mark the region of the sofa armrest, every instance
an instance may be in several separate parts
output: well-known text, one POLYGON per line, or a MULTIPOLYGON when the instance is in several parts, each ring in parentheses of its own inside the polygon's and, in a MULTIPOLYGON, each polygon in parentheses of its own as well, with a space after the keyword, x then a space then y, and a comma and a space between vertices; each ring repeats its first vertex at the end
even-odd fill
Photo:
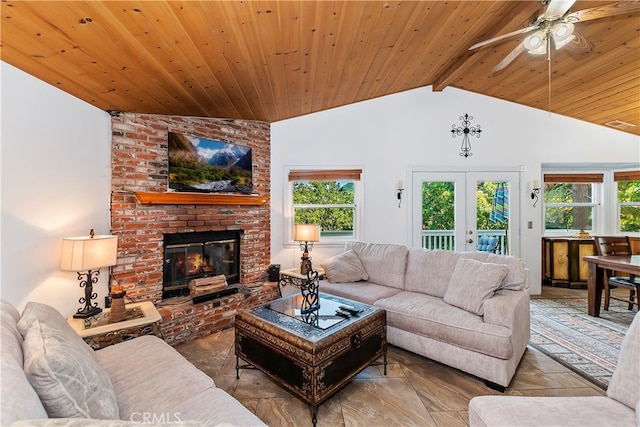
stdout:
POLYGON ((530 310, 529 291, 526 289, 521 291, 507 290, 499 290, 490 298, 484 302, 484 323, 500 325, 512 329, 517 325, 521 325, 526 324, 527 328, 529 327, 530 317, 530 310))
POLYGON ((503 326, 511 330, 514 353, 519 360, 527 345, 530 338, 530 297, 528 288, 520 291, 508 290, 500 290, 495 293, 493 297, 484 302, 484 322, 503 326))

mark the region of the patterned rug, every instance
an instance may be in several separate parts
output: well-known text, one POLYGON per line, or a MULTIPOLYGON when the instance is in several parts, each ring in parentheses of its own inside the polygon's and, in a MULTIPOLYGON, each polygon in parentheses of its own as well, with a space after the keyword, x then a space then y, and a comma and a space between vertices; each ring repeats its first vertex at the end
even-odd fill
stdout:
POLYGON ((531 299, 531 332, 530 345, 606 390, 616 365, 622 340, 637 311, 637 305, 630 312, 624 302, 612 300, 608 311, 602 309, 598 318, 587 315, 587 298, 563 298, 559 299, 531 299))

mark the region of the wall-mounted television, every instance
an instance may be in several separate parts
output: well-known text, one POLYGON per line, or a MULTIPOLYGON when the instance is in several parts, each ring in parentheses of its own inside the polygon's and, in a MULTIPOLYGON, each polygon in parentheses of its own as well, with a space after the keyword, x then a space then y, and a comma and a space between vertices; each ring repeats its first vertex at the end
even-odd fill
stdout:
POLYGON ((169 132, 168 137, 169 167, 169 190, 177 192, 219 192, 248 194, 253 192, 252 179, 252 165, 251 148, 225 142, 209 139, 169 132))

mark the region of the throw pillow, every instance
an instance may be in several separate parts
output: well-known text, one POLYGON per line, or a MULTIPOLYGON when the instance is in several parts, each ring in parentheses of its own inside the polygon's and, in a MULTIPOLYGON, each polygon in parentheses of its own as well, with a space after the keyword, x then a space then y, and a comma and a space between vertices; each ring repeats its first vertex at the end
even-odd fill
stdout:
POLYGON ((84 350, 88 357, 95 358, 94 351, 82 339, 68 323, 67 320, 61 313, 51 306, 45 304, 34 302, 28 302, 17 325, 18 329, 24 339, 36 320, 53 328, 64 334, 68 342, 84 350))
POLYGON ((507 272, 507 267, 501 264, 485 263, 472 259, 464 258, 460 258, 456 264, 443 299, 446 303, 473 313, 480 316, 484 315, 484 301, 491 298, 500 285, 507 272))
POLYGON ((640 375, 640 314, 636 314, 623 340, 615 370, 611 378, 607 391, 608 397, 616 400, 631 408, 635 408, 640 401, 640 390, 638 387, 638 379, 640 375))
POLYGON ((88 358, 84 349, 67 341, 66 334, 36 319, 31 326, 24 340, 24 369, 28 379, 36 391, 50 418, 74 418, 119 419, 119 410, 115 393, 109 377, 92 356, 88 358))
POLYGON ((332 283, 341 283, 354 282, 368 279, 368 275, 356 253, 352 250, 349 250, 326 260, 321 263, 321 267, 325 270, 325 274, 328 280, 332 283))

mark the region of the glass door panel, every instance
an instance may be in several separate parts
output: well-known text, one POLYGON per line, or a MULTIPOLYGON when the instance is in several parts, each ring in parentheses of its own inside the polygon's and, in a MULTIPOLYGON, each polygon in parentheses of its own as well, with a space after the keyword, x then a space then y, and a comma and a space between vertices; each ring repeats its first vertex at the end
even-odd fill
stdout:
POLYGON ((412 243, 414 247, 460 251, 484 250, 495 253, 516 255, 512 248, 519 248, 519 233, 517 229, 519 222, 519 202, 512 202, 519 200, 519 172, 479 172, 435 173, 417 172, 412 176, 413 200, 420 202, 413 204, 412 217, 412 243))
POLYGON ((464 250, 465 242, 465 210, 456 209, 466 197, 465 175, 458 173, 416 173, 413 177, 412 185, 413 191, 412 199, 420 202, 413 204, 413 218, 412 243, 414 247, 420 247, 430 249, 457 250, 464 250))

